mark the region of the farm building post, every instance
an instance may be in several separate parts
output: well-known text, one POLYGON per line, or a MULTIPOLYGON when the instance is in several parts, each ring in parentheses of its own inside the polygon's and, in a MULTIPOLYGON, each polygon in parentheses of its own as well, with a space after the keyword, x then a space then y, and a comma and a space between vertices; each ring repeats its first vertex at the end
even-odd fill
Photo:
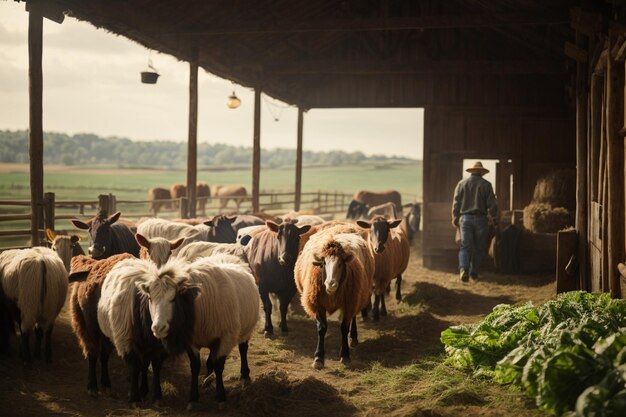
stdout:
POLYGON ((260 181, 260 155, 261 151, 260 146, 260 127, 261 121, 260 108, 261 104, 260 101, 261 89, 257 86, 254 93, 254 119, 253 142, 253 149, 252 172, 253 176, 252 181, 252 209, 255 213, 259 211, 260 181))
POLYGON ((188 146, 187 175, 187 181, 188 217, 193 218, 196 216, 196 190, 197 168, 197 128, 198 106, 198 51, 195 47, 192 52, 192 56, 190 60, 189 106, 188 146))
POLYGON ((301 192, 302 168, 303 146, 303 111, 302 107, 298 107, 297 137, 296 166, 295 189, 295 193, 294 210, 299 212, 301 203, 301 192))
POLYGON ((39 230, 43 225, 43 147, 43 129, 42 114, 43 108, 42 101, 43 77, 42 70, 43 16, 35 10, 30 10, 29 15, 28 43, 29 51, 29 147, 31 202, 31 238, 32 246, 39 246, 41 242, 39 230))

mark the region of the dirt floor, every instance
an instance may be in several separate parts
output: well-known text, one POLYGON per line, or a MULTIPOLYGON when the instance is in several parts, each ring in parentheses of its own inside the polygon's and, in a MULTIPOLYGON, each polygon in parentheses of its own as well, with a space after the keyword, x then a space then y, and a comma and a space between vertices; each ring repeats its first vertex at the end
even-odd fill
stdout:
POLYGON ((543 302, 555 294, 555 283, 549 275, 507 276, 485 272, 479 282, 461 283, 456 273, 429 270, 422 267, 418 243, 412 249, 412 255, 403 286, 403 302, 398 303, 391 297, 386 298, 390 314, 379 323, 360 323, 359 345, 351 351, 352 362, 347 368, 338 362, 339 338, 338 322, 331 320, 326 340, 326 368, 318 372, 311 367, 317 337, 315 325, 296 307, 289 318, 290 333, 287 338, 264 339, 260 320, 257 334, 251 339, 249 357, 253 382, 247 388, 241 388, 238 382, 239 357, 235 349, 226 362, 225 382, 228 392, 228 406, 220 411, 214 399, 214 386, 210 377, 202 386, 200 403, 195 411, 185 411, 189 386, 188 363, 186 357, 168 360, 162 370, 164 399, 158 408, 146 403, 136 409, 129 409, 126 399, 126 370, 121 360, 115 356, 110 362, 113 392, 94 400, 86 394, 87 364, 80 352, 69 324, 67 308, 63 310, 55 328, 52 366, 36 361, 32 369, 25 369, 16 355, 0 358, 0 416, 184 416, 209 415, 240 416, 406 416, 533 416, 542 415, 522 396, 507 387, 499 387, 488 381, 474 379, 468 375, 441 364, 444 357, 439 337, 441 331, 454 324, 477 321, 499 303, 543 302))

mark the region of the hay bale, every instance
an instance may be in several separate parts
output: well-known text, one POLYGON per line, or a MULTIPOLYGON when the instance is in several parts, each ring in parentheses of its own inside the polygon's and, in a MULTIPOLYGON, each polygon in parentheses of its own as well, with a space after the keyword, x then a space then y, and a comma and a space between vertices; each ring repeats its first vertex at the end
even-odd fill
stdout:
POLYGON ((576 209, 576 171, 571 169, 566 169, 552 172, 544 177, 538 180, 534 190, 532 203, 541 204, 548 204, 553 207, 560 207, 572 211, 576 209))
POLYGON ((573 226, 573 217, 572 213, 563 207, 553 207, 549 204, 543 203, 532 203, 523 209, 523 227, 534 233, 555 233, 568 227, 573 226))

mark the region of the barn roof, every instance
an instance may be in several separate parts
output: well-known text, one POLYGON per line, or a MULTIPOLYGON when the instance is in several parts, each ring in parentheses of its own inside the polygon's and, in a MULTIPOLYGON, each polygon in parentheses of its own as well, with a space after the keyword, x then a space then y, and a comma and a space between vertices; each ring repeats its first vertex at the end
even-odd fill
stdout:
POLYGON ((60 5, 67 14, 138 42, 151 49, 170 54, 182 60, 192 60, 197 50, 198 64, 207 71, 249 87, 260 87, 264 93, 286 102, 308 108, 375 107, 412 107, 432 105, 489 105, 494 106, 563 105, 572 69, 568 68, 563 46, 575 36, 570 26, 570 9, 576 2, 562 0, 241 0, 39 0, 60 5), (486 81, 506 80, 508 85, 517 85, 484 100, 475 101, 486 81), (529 97, 528 86, 537 85, 538 79, 556 87, 544 97, 540 94, 529 97))

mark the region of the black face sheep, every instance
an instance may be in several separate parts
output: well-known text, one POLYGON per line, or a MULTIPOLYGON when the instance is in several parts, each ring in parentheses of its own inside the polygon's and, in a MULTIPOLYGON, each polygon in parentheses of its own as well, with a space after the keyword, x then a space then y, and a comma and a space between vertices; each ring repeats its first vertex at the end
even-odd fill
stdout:
POLYGON ((348 340, 349 330, 353 346, 359 342, 356 325, 356 315, 367 306, 372 286, 372 276, 374 269, 374 261, 364 239, 355 233, 336 234, 332 228, 316 233, 306 244, 295 266, 295 278, 301 297, 302 305, 307 314, 317 322, 318 340, 313 367, 318 370, 324 367, 325 353, 324 339, 327 329, 327 314, 332 314, 336 311, 340 311, 341 329, 341 344, 340 355, 342 363, 350 363, 348 340))
POLYGON ((70 307, 71 325, 74 333, 82 350, 84 357, 88 359, 88 380, 87 387, 89 395, 95 398, 98 394, 98 388, 96 372, 97 360, 101 360, 101 385, 104 390, 110 390, 111 384, 108 369, 108 359, 113 348, 110 341, 102 333, 98 324, 97 315, 97 308, 100 297, 102 284, 108 272, 120 261, 134 258, 129 254, 118 254, 102 260, 96 260, 87 256, 77 256, 72 258, 69 279, 74 283, 70 298, 70 307))
POLYGON ((141 247, 140 252, 140 259, 149 259, 159 266, 163 265, 170 257, 174 251, 180 247, 184 241, 182 237, 176 240, 170 240, 160 237, 149 238, 145 237, 139 233, 135 233, 135 238, 141 247))
POLYGON ((288 334, 286 317, 289 305, 296 292, 296 288, 294 280, 294 266, 299 253, 300 237, 309 231, 311 227, 307 225, 299 227, 292 223, 284 223, 278 226, 275 222, 267 221, 267 229, 255 235, 253 239, 245 246, 249 263, 257 284, 265 315, 265 324, 264 329, 266 337, 273 335, 273 326, 271 318, 272 304, 269 296, 270 292, 278 296, 280 303, 280 313, 281 319, 280 326, 282 335, 288 334))
POLYGON ((226 402, 226 393, 222 378, 226 356, 238 344, 241 357, 241 371, 240 378, 244 381, 249 381, 249 369, 247 361, 248 342, 256 326, 259 314, 259 306, 256 286, 253 278, 249 271, 238 263, 228 263, 228 260, 217 261, 214 259, 231 255, 217 255, 213 257, 201 258, 190 264, 180 259, 172 258, 163 268, 171 268, 171 273, 146 276, 136 285, 149 299, 149 309, 152 320, 152 331, 155 337, 163 341, 166 348, 173 354, 186 350, 190 359, 191 373, 191 388, 188 409, 199 400, 198 377, 200 366, 199 350, 204 347, 211 349, 207 365, 209 373, 214 370, 216 377, 216 397, 221 406, 226 402))
POLYGON ((402 273, 407 269, 410 253, 410 247, 405 234, 397 228, 402 220, 387 220, 381 217, 375 217, 371 222, 363 221, 357 221, 358 225, 368 231, 367 235, 368 243, 375 260, 374 285, 374 294, 373 317, 374 321, 379 320, 379 315, 386 316, 387 312, 384 298, 386 290, 392 280, 396 277, 396 300, 401 301, 401 289, 402 273))
POLYGON ((89 251, 94 259, 103 259, 116 254, 125 253, 129 253, 138 258, 140 248, 134 237, 134 233, 128 225, 118 221, 122 213, 117 212, 108 218, 106 211, 100 210, 94 218, 86 222, 75 219, 71 220, 75 227, 81 229, 88 230, 90 246, 89 251))
POLYGON ((35 247, 30 249, 8 250, 0 253, 0 297, 4 298, 0 302, 0 306, 3 310, 0 314, 4 317, 0 337, 0 350, 8 350, 8 342, 10 329, 15 321, 19 327, 21 335, 20 351, 24 361, 28 366, 32 361, 29 341, 31 332, 35 330, 35 342, 34 357, 38 358, 41 354, 41 342, 45 335, 45 359, 49 364, 52 360, 51 335, 54 323, 65 302, 68 288, 68 274, 60 258, 53 250, 43 247, 35 247))
POLYGON ((65 267, 68 272, 70 271, 70 263, 72 258, 79 255, 86 255, 79 243, 80 237, 76 235, 64 235, 56 233, 50 229, 46 230, 48 239, 52 242, 51 248, 56 252, 63 262, 65 267))
MULTIPOLYGON (((118 354, 127 364, 130 385, 129 390, 129 401, 133 407, 148 392, 147 383, 148 366, 152 365, 153 378, 152 399, 157 405, 162 396, 160 381, 160 370, 167 354, 162 344, 152 333, 153 326, 148 297, 138 291, 136 284, 141 281, 160 276, 168 276, 176 282, 186 277, 187 272, 186 268, 174 267, 169 262, 159 268, 151 261, 139 259, 121 260, 110 270, 101 286, 101 293, 97 308, 98 324, 102 332, 112 343, 118 354)), ((186 339, 183 333, 176 333, 180 338, 178 342, 183 344, 186 339)), ((168 302, 177 301, 172 298, 168 302)))

